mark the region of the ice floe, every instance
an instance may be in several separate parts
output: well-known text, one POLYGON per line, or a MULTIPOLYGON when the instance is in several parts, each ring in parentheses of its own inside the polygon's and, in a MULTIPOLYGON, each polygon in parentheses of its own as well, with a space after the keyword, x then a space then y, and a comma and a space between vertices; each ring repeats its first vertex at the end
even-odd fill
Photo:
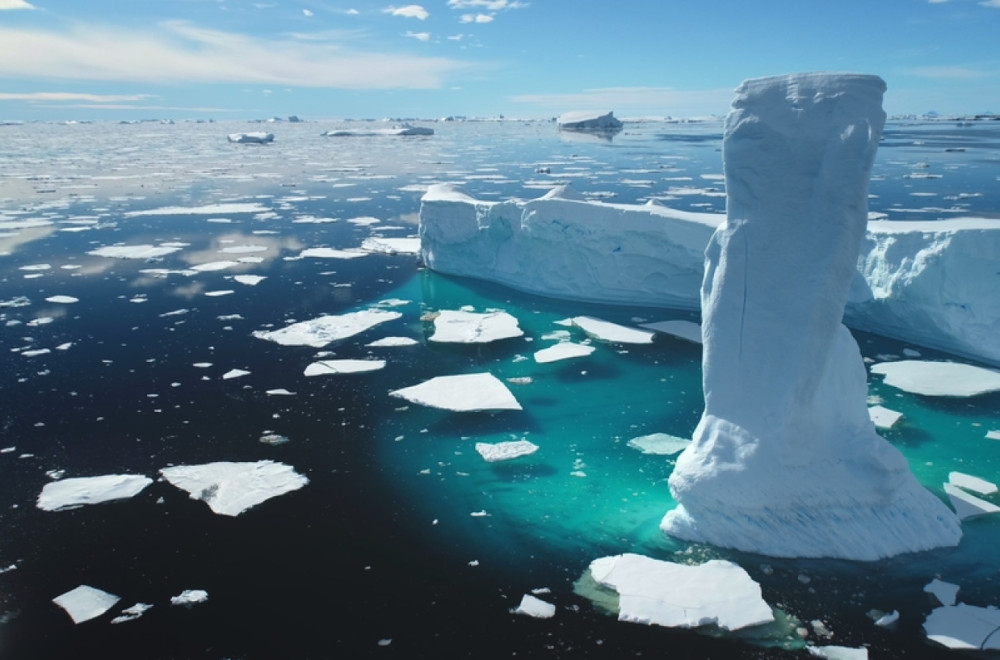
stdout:
POLYGON ((420 342, 410 337, 393 337, 385 337, 371 342, 365 345, 371 347, 399 347, 416 345, 420 342))
POLYGON ((314 362, 308 365, 304 371, 304 375, 308 377, 321 375, 338 374, 366 373, 383 369, 386 365, 386 360, 356 359, 339 359, 335 360, 323 360, 314 362))
POLYGON ((556 610, 555 605, 542 600, 531 594, 524 594, 517 608, 515 608, 514 613, 528 616, 536 618, 552 618, 555 614, 556 610))
POLYGON ((521 406, 503 383, 490 373, 473 373, 469 374, 436 377, 416 385, 390 392, 390 395, 402 398, 417 404, 454 411, 513 410, 522 410, 521 406))
POLYGON ((441 310, 434 319, 434 333, 429 337, 429 341, 447 343, 484 343, 523 336, 523 331, 519 328, 517 319, 508 313, 503 311, 480 313, 462 310, 441 310))
POLYGON ((164 468, 159 471, 167 481, 190 494, 191 499, 205 501, 216 514, 236 516, 250 508, 272 498, 302 488, 309 480, 288 465, 267 460, 256 462, 216 462, 198 465, 183 465, 164 468))
POLYGON ((993 651, 1000 650, 1000 610, 995 607, 979 607, 961 603, 951 605, 944 605, 931 611, 924 622, 923 627, 928 639, 950 649, 993 651))
POLYGON ((318 258, 341 259, 354 259, 368 256, 369 253, 362 250, 354 249, 340 249, 325 247, 318 247, 314 248, 309 248, 302 250, 298 256, 300 258, 318 258))
POLYGON ((510 460, 535 453, 539 448, 537 445, 525 439, 496 443, 491 443, 479 442, 475 444, 475 449, 486 462, 497 462, 510 460))
POLYGON ((78 624, 95 618, 103 614, 113 607, 121 597, 87 585, 81 585, 52 599, 54 603, 66 611, 72 619, 74 623, 78 624))
POLYGON ((894 362, 885 362, 872 365, 870 372, 885 376, 884 382, 888 385, 907 392, 928 396, 969 397, 987 393, 1000 391, 1000 371, 962 363, 913 360, 903 360, 894 362))
POLYGON ((225 380, 237 378, 248 375, 252 372, 240 369, 231 369, 222 375, 222 379, 225 380))
POLYGON ((362 241, 361 249, 368 252, 390 254, 418 254, 420 251, 420 241, 419 237, 403 237, 399 238, 379 237, 368 237, 362 241))
POLYGON ((609 131, 620 130, 623 125, 621 121, 614 117, 612 111, 603 112, 587 111, 571 111, 562 114, 557 119, 557 126, 563 130, 586 131, 609 131))
POLYGON ((556 344, 535 352, 533 356, 535 361, 539 363, 548 363, 568 359, 587 356, 594 352, 595 347, 590 345, 580 344, 572 342, 560 342, 556 344))
POLYGON ((98 476, 63 479, 45 484, 36 501, 37 508, 48 511, 58 511, 86 505, 131 498, 138 494, 153 481, 144 475, 111 474, 98 476))
POLYGON ((889 429, 893 427, 903 415, 896 411, 892 410, 880 405, 875 405, 868 408, 869 415, 876 428, 883 429, 889 429))
POLYGON ((233 276, 234 280, 239 283, 250 286, 255 286, 265 279, 266 279, 266 276, 243 274, 233 276))
POLYGON ((994 483, 978 477, 960 472, 954 471, 949 473, 948 478, 948 483, 968 491, 972 491, 982 495, 990 495, 998 492, 998 486, 994 483))
POLYGON ((573 325, 579 327, 590 335, 602 340, 615 343, 638 344, 652 343, 655 332, 646 331, 587 316, 578 316, 570 319, 573 325))
POLYGON ((599 584, 619 594, 619 620, 651 625, 691 628, 712 624, 724 630, 733 630, 773 622, 774 616, 771 607, 764 601, 760 586, 739 566, 726 560, 712 560, 699 565, 685 565, 655 559, 637 554, 628 553, 596 559, 589 566, 590 576, 599 584))
POLYGON ((340 315, 324 315, 311 320, 294 323, 278 330, 270 331, 254 331, 252 336, 287 346, 308 346, 318 348, 323 347, 333 342, 354 336, 383 323, 397 319, 403 316, 398 312, 380 309, 366 309, 347 313, 340 315))
POLYGON ((367 129, 332 129, 324 132, 320 135, 327 137, 351 137, 374 136, 428 136, 434 134, 434 130, 430 128, 405 123, 385 128, 367 129))
POLYGON ((227 140, 232 143, 251 144, 267 144, 274 141, 274 134, 267 132, 248 132, 244 133, 233 133, 227 135, 227 140))
POLYGON ((943 488, 956 512, 956 513, 961 520, 983 516, 1000 512, 1000 507, 986 500, 977 497, 956 486, 951 483, 945 483, 943 488))
POLYGON ((176 596, 171 596, 170 601, 171 605, 190 607, 193 605, 203 603, 208 600, 208 591, 200 589, 186 589, 176 596))
POLYGON ((118 245, 102 247, 87 252, 91 255, 111 258, 128 259, 156 259, 180 251, 182 247, 166 246, 157 246, 146 244, 139 245, 118 245))
POLYGON ((153 607, 153 604, 140 602, 122 610, 121 614, 111 620, 111 624, 118 624, 140 618, 144 613, 153 607))
POLYGON ((957 595, 960 589, 959 585, 943 581, 939 579, 935 578, 923 588, 923 591, 932 595, 943 605, 954 605, 957 601, 957 595))
POLYGON ((683 438, 663 433, 655 433, 638 437, 629 440, 627 446, 638 450, 645 454, 668 455, 676 454, 682 451, 690 444, 691 440, 687 438, 683 438))
POLYGON ((868 660, 869 656, 867 647, 848 647, 833 645, 825 645, 823 646, 808 646, 807 649, 810 655, 828 660, 868 660))
POLYGON ((702 344, 702 331, 699 323, 683 320, 669 320, 660 322, 644 323, 640 324, 640 327, 669 335, 695 343, 702 344))
POLYGON ((45 298, 46 302, 57 304, 70 304, 74 303, 79 302, 79 299, 71 296, 65 295, 55 295, 45 298))

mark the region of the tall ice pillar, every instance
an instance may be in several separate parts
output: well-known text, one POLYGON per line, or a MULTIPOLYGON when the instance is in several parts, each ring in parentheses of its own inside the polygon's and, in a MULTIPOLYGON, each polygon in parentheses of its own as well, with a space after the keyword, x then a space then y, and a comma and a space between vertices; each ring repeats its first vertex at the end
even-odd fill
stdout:
POLYGON ((702 292, 704 412, 690 446, 681 454, 668 484, 679 505, 663 518, 661 530, 679 538, 775 556, 844 558, 866 560, 957 544, 962 534, 956 515, 915 479, 902 455, 876 432, 867 412, 867 375, 857 344, 841 321, 866 226, 868 179, 885 119, 881 104, 886 84, 877 76, 821 73, 751 79, 741 83, 726 122, 723 148, 727 195, 727 219, 708 244, 702 292))

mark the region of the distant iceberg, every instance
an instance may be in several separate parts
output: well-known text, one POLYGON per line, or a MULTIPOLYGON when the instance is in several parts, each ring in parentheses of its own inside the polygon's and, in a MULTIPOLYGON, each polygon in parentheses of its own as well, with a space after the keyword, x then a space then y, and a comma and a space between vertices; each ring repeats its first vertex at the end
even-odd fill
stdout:
POLYGON ((614 132, 622 129, 623 123, 613 116, 613 112, 573 111, 562 114, 557 120, 557 125, 561 130, 580 131, 614 132))
POLYGON ((266 144, 274 141, 274 134, 266 132, 249 132, 247 133, 232 133, 227 136, 229 142, 245 144, 266 144))

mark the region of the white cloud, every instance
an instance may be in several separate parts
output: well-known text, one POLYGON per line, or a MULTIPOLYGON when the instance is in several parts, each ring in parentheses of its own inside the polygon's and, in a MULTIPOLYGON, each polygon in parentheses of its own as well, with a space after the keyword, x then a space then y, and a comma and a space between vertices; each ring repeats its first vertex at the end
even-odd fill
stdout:
POLYGON ((249 83, 299 87, 366 89, 406 88, 429 89, 443 87, 445 75, 471 66, 452 59, 348 50, 344 45, 331 42, 306 42, 285 37, 263 38, 202 28, 189 22, 171 21, 144 30, 124 29, 78 25, 69 32, 0 28, 0 77, 33 80, 124 81, 150 83, 249 83))
POLYGON ((429 17, 429 13, 426 9, 419 5, 408 5, 401 7, 393 7, 391 6, 382 11, 388 13, 394 16, 398 16, 410 18, 416 18, 420 20, 424 20, 429 17))
POLYGON ((0 10, 36 9, 35 7, 29 3, 23 0, 0 0, 0 10))
POLYGON ((939 80, 971 80, 989 77, 993 74, 963 66, 942 66, 930 66, 905 69, 903 73, 918 77, 939 80))
POLYGON ((461 15, 460 22, 463 23, 487 23, 491 22, 495 19, 492 15, 484 14, 478 14, 474 15, 470 14, 461 15))
POLYGON ((11 100, 24 101, 57 102, 78 102, 85 101, 97 104, 104 103, 117 103, 133 101, 141 101, 152 96, 143 94, 127 95, 114 95, 66 92, 48 92, 12 93, 0 92, 0 101, 7 101, 11 100))
POLYGON ((302 9, 303 16, 310 17, 314 16, 314 14, 311 10, 307 9, 302 9))
POLYGON ((458 9, 481 8, 490 11, 500 11, 506 9, 514 9, 526 7, 528 4, 513 0, 448 0, 448 6, 453 9, 458 9))
POLYGON ((979 4, 985 7, 996 8, 1000 8, 1000 0, 982 0, 979 4))
POLYGON ((408 37, 413 38, 423 42, 426 42, 430 40, 430 32, 417 32, 407 31, 404 36, 408 37))

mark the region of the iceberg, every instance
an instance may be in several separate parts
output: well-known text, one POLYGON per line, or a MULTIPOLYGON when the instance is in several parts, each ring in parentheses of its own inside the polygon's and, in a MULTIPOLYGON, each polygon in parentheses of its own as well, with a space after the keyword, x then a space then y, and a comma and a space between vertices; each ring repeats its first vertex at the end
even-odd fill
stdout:
POLYGON ((72 619, 74 623, 78 624, 95 618, 103 614, 113 607, 121 598, 117 596, 87 585, 81 585, 51 600, 66 611, 72 619))
POLYGON ((694 322, 682 320, 669 320, 667 321, 640 324, 640 327, 660 333, 666 334, 694 343, 702 343, 702 333, 700 324, 694 322))
POLYGON ((254 331, 252 336, 287 346, 306 346, 321 348, 333 342, 354 336, 383 323, 400 318, 402 315, 398 312, 379 309, 368 309, 337 315, 325 315, 311 320, 294 323, 276 331, 254 331))
POLYGON ((882 375, 886 384, 906 392, 928 396, 969 397, 1000 391, 1000 371, 961 363, 911 360, 874 364, 871 368, 872 373, 882 375))
POLYGON ((274 497, 300 489, 308 483, 308 478, 297 473, 291 466, 267 460, 255 462, 217 462, 199 465, 185 465, 168 467, 160 470, 161 475, 171 484, 189 493, 191 499, 201 500, 207 503, 213 512, 221 515, 236 516, 254 506, 274 497))
POLYGON ((577 111, 569 111, 557 117, 557 125, 560 130, 609 132, 621 130, 623 126, 622 122, 613 116, 613 112, 577 111))
POLYGON ((427 339, 432 342, 449 343, 487 343, 499 340, 523 336, 523 332, 518 326, 518 320, 507 312, 499 311, 480 313, 462 310, 441 310, 434 319, 435 332, 427 339))
POLYGON ((152 483, 152 479, 142 475, 112 474, 98 476, 63 479, 45 484, 36 501, 37 508, 47 511, 60 511, 85 505, 132 498, 152 483))
POLYGON ((586 316, 578 316, 571 319, 572 324, 580 328, 590 335, 602 340, 615 343, 638 344, 645 344, 652 343, 654 334, 653 332, 641 330, 586 316))
POLYGON ((274 134, 266 132, 248 132, 244 133, 237 133, 227 134, 228 142, 244 144, 267 144, 274 141, 274 134))
POLYGON ((655 433, 630 439, 626 445, 631 448, 636 449, 645 454, 666 455, 672 455, 677 454, 687 448, 691 441, 686 438, 682 438, 664 433, 655 433))
POLYGON ((726 123, 723 147, 727 194, 727 222, 718 228, 707 250, 702 298, 704 411, 689 446, 679 457, 668 484, 678 505, 660 522, 662 531, 679 538, 773 556, 870 560, 957 544, 961 536, 960 522, 946 505, 917 481, 902 454, 877 433, 867 410, 867 376, 858 345, 841 321, 867 220, 867 182, 885 117, 880 104, 886 84, 878 77, 858 74, 799 74, 748 80, 739 87, 726 123))
POLYGON ((521 406, 503 383, 489 372, 435 377, 416 385, 392 391, 390 395, 402 398, 417 404, 455 411, 465 412, 491 410, 522 410, 521 406))

